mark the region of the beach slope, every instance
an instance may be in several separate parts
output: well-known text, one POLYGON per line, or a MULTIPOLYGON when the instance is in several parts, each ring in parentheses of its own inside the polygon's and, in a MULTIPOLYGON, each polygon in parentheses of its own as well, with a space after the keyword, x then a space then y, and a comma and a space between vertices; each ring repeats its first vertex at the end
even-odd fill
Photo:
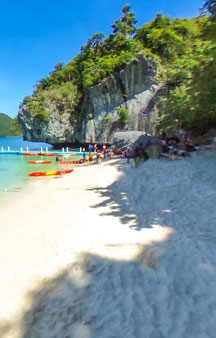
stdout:
POLYGON ((1 210, 0 245, 0 334, 1 338, 52 338, 56 337, 95 338, 157 338, 214 337, 216 329, 215 315, 216 296, 215 292, 216 278, 215 258, 216 254, 216 212, 215 205, 216 191, 215 168, 216 160, 215 153, 206 151, 203 155, 192 157, 182 161, 150 160, 134 168, 123 160, 114 160, 97 165, 78 167, 72 173, 59 178, 36 178, 30 182, 31 186, 14 204, 7 203, 1 210))

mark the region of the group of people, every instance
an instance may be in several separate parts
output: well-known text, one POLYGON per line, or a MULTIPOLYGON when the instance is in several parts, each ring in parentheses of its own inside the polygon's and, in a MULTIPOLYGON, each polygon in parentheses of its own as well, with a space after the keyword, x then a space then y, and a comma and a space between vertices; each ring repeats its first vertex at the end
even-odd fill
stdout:
MULTIPOLYGON (((88 160, 91 164, 94 158, 94 154, 92 153, 96 153, 96 163, 99 164, 103 161, 101 160, 108 157, 111 159, 113 158, 114 154, 114 153, 111 147, 108 147, 104 144, 101 149, 101 147, 99 148, 100 147, 96 144, 89 144, 88 148, 89 152, 88 160)), ((86 161, 86 155, 85 148, 83 148, 83 160, 86 161)))
MULTIPOLYGON (((87 162, 91 164, 96 157, 96 163, 99 164, 101 163, 103 159, 107 158, 112 159, 116 155, 126 158, 129 164, 131 158, 140 158, 144 160, 144 161, 148 159, 148 155, 145 150, 145 148, 142 143, 141 143, 134 148, 129 146, 123 153, 120 147, 113 148, 106 145, 100 146, 96 143, 97 144, 89 144, 88 149, 89 154, 87 158, 86 153, 86 149, 82 147, 83 162, 89 161, 87 162), (94 153, 96 155, 94 158, 94 153)), ((180 143, 180 139, 177 137, 167 137, 165 133, 162 133, 160 137, 161 155, 166 157, 170 159, 180 159, 184 158, 189 155, 189 151, 196 151, 197 149, 193 144, 192 140, 188 139, 184 144, 184 146, 180 143)), ((55 160, 57 161, 59 160, 58 155, 55 160)))
POLYGON ((171 159, 182 159, 189 155, 189 152, 194 151, 198 150, 197 149, 193 143, 192 139, 189 138, 187 141, 182 144, 181 143, 179 138, 175 136, 176 137, 167 137, 165 133, 162 133, 161 138, 160 136, 161 143, 162 155, 171 159))
MULTIPOLYGON (((190 151, 197 151, 198 155, 200 147, 193 143, 193 140, 190 138, 183 142, 176 136, 168 137, 163 131, 159 138, 160 140, 160 148, 161 146, 160 155, 168 158, 172 160, 179 159, 183 159, 188 156, 190 156, 190 151)), ((96 154, 96 161, 99 165, 104 158, 108 158, 112 159, 114 155, 118 155, 121 157, 126 158, 129 164, 131 158, 138 158, 145 161, 149 158, 148 154, 145 150, 148 145, 144 147, 142 142, 135 147, 129 147, 123 152, 119 146, 114 149, 105 145, 105 143, 100 149, 96 143, 95 145, 91 144, 89 146, 89 161, 91 162, 93 159, 93 152, 97 153, 96 154)), ((205 147, 213 149, 213 146, 215 149, 216 139, 215 137, 215 143, 205 147)))
POLYGON ((96 157, 97 163, 100 164, 102 160, 103 159, 107 158, 112 159, 114 155, 113 149, 110 147, 105 146, 107 145, 103 145, 102 149, 97 150, 96 157))

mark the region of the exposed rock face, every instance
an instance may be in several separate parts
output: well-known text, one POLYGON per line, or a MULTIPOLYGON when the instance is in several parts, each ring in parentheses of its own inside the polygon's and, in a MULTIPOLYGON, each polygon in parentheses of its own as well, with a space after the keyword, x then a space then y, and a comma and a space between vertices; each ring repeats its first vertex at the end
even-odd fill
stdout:
POLYGON ((98 85, 91 88, 86 91, 83 102, 81 106, 81 114, 86 116, 90 115, 93 118, 87 121, 83 126, 81 135, 77 137, 82 139, 79 141, 94 142, 111 142, 113 138, 114 132, 120 130, 119 119, 119 112, 121 107, 124 106, 127 108, 129 117, 127 130, 146 131, 153 134, 156 123, 156 114, 153 109, 154 107, 153 101, 162 87, 158 81, 158 70, 154 61, 145 58, 140 53, 138 61, 125 65, 124 69, 116 76, 105 79, 98 85), (150 113, 148 118, 143 118, 141 112, 146 110, 150 113))
POLYGON ((158 158, 160 157, 161 149, 161 145, 160 141, 157 137, 145 135, 140 135, 142 136, 139 136, 137 140, 136 140, 131 148, 131 155, 134 156, 136 152, 136 148, 141 147, 147 154, 149 158, 158 158))
POLYGON ((27 105, 23 104, 21 109, 18 115, 18 119, 24 133, 24 136, 26 140, 34 141, 45 142, 52 144, 56 144, 73 143, 75 142, 74 133, 74 129, 70 121, 70 112, 64 112, 61 116, 54 106, 50 105, 49 107, 50 111, 50 117, 48 122, 43 122, 36 118, 32 117, 29 109, 27 105))
POLYGON ((113 146, 118 147, 120 147, 124 152, 128 147, 132 147, 132 145, 136 142, 139 137, 143 135, 143 132, 141 131, 125 131, 121 132, 117 132, 114 134, 113 141, 113 146))
POLYGON ((106 78, 101 83, 86 90, 84 94, 82 102, 79 108, 83 121, 81 131, 77 131, 70 119, 70 112, 66 111, 59 113, 56 107, 51 104, 47 108, 51 114, 48 122, 42 122, 32 117, 26 105, 23 104, 18 114, 18 118, 23 130, 25 138, 28 140, 47 142, 54 144, 73 143, 77 141, 81 143, 96 142, 104 142, 111 143, 113 140, 113 136, 116 131, 126 130, 145 131, 151 134, 154 133, 156 122, 156 114, 154 110, 154 102, 161 88, 161 85, 158 80, 158 71, 156 63, 151 59, 146 58, 140 53, 138 56, 138 60, 126 65, 117 75, 106 78), (124 127, 120 122, 120 111, 121 107, 125 107, 128 112, 128 124, 124 127), (142 111, 149 111, 149 118, 143 118, 141 114, 142 111))
POLYGON ((119 147, 121 148, 123 152, 127 150, 129 153, 130 157, 135 157, 136 155, 136 151, 137 147, 141 147, 147 154, 150 158, 159 158, 161 151, 161 147, 160 140, 156 137, 148 135, 144 135, 143 132, 135 131, 128 131, 124 132, 119 132, 115 133, 113 140, 113 144, 115 147, 119 147), (128 151, 128 147, 130 150, 128 151))

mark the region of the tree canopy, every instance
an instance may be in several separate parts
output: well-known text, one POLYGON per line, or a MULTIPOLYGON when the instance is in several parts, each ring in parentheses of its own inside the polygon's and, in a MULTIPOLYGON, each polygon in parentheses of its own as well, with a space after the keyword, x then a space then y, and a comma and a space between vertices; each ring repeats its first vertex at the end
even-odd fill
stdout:
POLYGON ((124 14, 122 18, 117 20, 112 26, 113 30, 113 33, 116 34, 120 33, 126 35, 124 36, 130 37, 136 30, 135 24, 137 23, 134 13, 130 12, 130 5, 128 4, 124 6, 122 10, 123 14, 124 14))
POLYGON ((210 14, 215 16, 216 14, 216 0, 209 0, 205 1, 205 2, 202 8, 201 9, 201 14, 205 14, 210 13, 210 14))

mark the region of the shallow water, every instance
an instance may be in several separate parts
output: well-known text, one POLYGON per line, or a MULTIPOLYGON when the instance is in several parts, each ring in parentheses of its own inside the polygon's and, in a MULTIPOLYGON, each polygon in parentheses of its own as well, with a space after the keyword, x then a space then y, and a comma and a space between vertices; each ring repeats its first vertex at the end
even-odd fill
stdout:
MULTIPOLYGON (((61 166, 57 161, 56 163, 55 157, 34 156, 26 156, 14 154, 1 154, 1 149, 7 150, 9 146, 11 151, 20 151, 22 146, 23 151, 41 151, 42 147, 44 152, 46 148, 52 151, 52 145, 45 143, 23 141, 22 137, 0 137, 0 201, 6 196, 8 192, 13 192, 17 193, 27 186, 29 179, 28 173, 36 171, 61 170, 68 169, 68 166, 61 166), (32 159, 37 160, 52 160, 52 164, 31 164, 27 162, 32 159)), ((73 160, 77 160, 79 157, 73 157, 73 160)))
POLYGON ((22 156, 14 154, 1 154, 2 146, 4 150, 8 150, 9 146, 11 151, 20 151, 22 146, 23 150, 25 150, 28 148, 30 150, 39 150, 40 152, 41 147, 47 147, 48 149, 52 149, 51 145, 44 143, 33 142, 23 141, 23 137, 0 137, 0 199, 2 199, 6 192, 11 191, 15 191, 15 192, 19 191, 25 187, 29 181, 28 177, 28 173, 34 168, 28 163, 29 157, 25 156, 22 156))

